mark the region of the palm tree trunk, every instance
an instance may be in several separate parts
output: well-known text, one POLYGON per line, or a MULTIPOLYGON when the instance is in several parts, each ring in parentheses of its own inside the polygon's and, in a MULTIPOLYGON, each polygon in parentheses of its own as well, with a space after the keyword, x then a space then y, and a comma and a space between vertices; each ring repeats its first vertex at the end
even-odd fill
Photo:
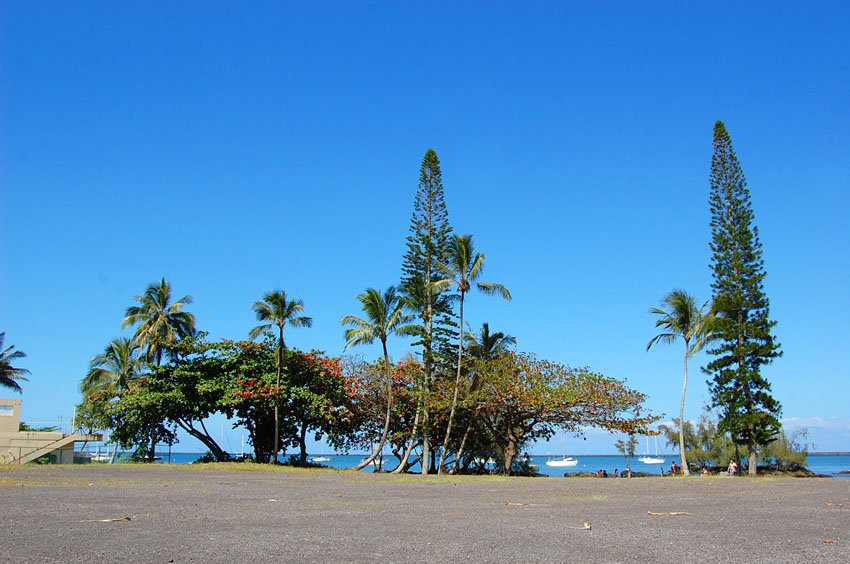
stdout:
POLYGON ((465 292, 461 291, 460 295, 459 318, 460 331, 459 336, 458 361, 456 379, 452 404, 448 421, 446 432, 442 446, 437 471, 438 474, 443 474, 444 463, 452 428, 458 400, 461 375, 463 348, 463 330, 464 308, 464 298, 465 292))
POLYGON ((417 404, 411 436, 409 442, 402 459, 396 469, 391 472, 394 474, 400 474, 406 470, 409 458, 418 440, 417 433, 420 418, 422 403, 421 405, 421 399, 417 404))
POLYGON ((365 460, 356 465, 353 469, 360 470, 375 460, 382 451, 386 441, 390 424, 392 403, 392 376, 390 368, 389 359, 386 344, 386 339, 382 339, 383 350, 385 366, 385 374, 387 382, 387 408, 383 432, 377 445, 373 450, 372 454, 365 460))
POLYGON ((453 474, 457 473, 465 447, 467 440, 479 411, 479 408, 476 407, 472 414, 463 436, 457 452, 452 471, 453 474))
POLYGON ((273 453, 271 457, 270 464, 276 464, 280 440, 280 417, 279 413, 280 393, 280 386, 283 356, 283 326, 279 326, 279 333, 278 353, 274 412, 275 425, 274 434, 273 453))
POLYGON ((684 425, 685 427, 684 413, 685 401, 688 379, 689 340, 685 339, 684 374, 684 379, 683 388, 680 406, 679 431, 680 463, 681 467, 681 471, 684 476, 690 476, 686 455, 684 436, 684 425))

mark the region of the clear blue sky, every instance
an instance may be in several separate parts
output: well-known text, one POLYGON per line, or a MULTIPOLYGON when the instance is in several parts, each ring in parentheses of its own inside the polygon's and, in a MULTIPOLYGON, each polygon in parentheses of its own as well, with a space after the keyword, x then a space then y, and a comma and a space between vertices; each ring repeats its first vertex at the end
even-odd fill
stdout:
MULTIPOLYGON (((288 333, 290 345, 342 353, 341 315, 359 312, 355 296, 369 285, 382 288, 398 281, 422 155, 431 146, 440 155, 450 221, 458 233, 472 233, 487 258, 487 279, 506 284, 515 298, 509 303, 477 294, 468 301, 467 318, 516 335, 520 348, 563 363, 589 366, 647 393, 654 412, 675 416, 681 389, 680 346, 644 351, 654 329, 648 310, 669 290, 682 286, 704 301, 710 294, 708 182, 713 123, 725 121, 749 182, 768 275, 765 286, 785 355, 765 371, 790 429, 805 423, 818 450, 850 450, 847 348, 850 140, 850 8, 846 2, 793 3, 567 2, 444 2, 236 3, 202 2, 116 4, 18 1, 0 5, 0 331, 29 356, 21 364, 33 372, 23 394, 25 421, 69 419, 89 359, 119 334, 123 311, 147 285, 165 275, 178 295, 192 294, 199 327, 215 338, 242 338, 255 323, 250 304, 277 287, 303 300, 315 327, 288 333)), ((561 439, 536 451, 613 452, 613 438, 592 432, 587 442, 561 439)), ((692 364, 686 415, 695 418, 708 397, 700 356, 692 364)), ((396 357, 410 350, 408 341, 390 343, 396 357)))

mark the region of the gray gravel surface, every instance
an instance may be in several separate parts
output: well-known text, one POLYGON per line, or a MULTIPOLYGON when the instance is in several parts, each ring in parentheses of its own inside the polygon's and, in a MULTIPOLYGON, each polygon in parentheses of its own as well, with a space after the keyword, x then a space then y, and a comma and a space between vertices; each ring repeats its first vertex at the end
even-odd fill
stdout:
POLYGON ((0 467, 0 561, 17 562, 242 562, 265 561, 304 562, 440 562, 452 560, 490 562, 850 562, 850 479, 649 478, 639 479, 586 479, 393 476, 331 471, 254 470, 251 465, 205 467, 81 465, 0 467))

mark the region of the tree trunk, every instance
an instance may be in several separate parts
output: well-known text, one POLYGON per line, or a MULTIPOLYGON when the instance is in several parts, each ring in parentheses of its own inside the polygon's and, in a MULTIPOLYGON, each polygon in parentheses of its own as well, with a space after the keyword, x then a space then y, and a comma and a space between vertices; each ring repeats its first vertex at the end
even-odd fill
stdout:
POLYGON ((479 411, 479 407, 476 407, 471 416, 463 436, 457 452, 455 462, 453 466, 452 473, 457 473, 465 447, 467 440, 479 411))
POLYGON ((417 433, 421 410, 421 399, 417 404, 411 436, 409 442, 402 459, 396 469, 391 472, 394 474, 399 474, 406 471, 409 458, 418 440, 417 433))
POLYGON ((182 429, 205 445, 217 461, 222 462, 227 460, 230 458, 220 445, 208 434, 195 429, 192 425, 179 420, 176 422, 182 429))
POLYGON ((688 463, 686 458, 686 454, 684 436, 684 428, 685 424, 684 415, 685 400, 688 381, 689 340, 686 337, 685 342, 684 373, 684 380, 680 407, 679 430, 680 463, 681 467, 681 471, 684 476, 689 476, 690 474, 688 463))
POLYGON ((428 405, 430 394, 430 360, 426 364, 425 382, 423 386, 423 404, 422 431, 422 452, 421 473, 426 476, 429 472, 430 458, 430 442, 429 438, 430 426, 430 414, 428 405))
POLYGON ((437 470, 437 474, 443 474, 444 463, 452 428, 458 400, 461 375, 463 347, 463 330, 464 308, 464 300, 465 292, 461 291, 460 295, 459 314, 459 323, 460 329, 459 336, 458 361, 456 379, 452 404, 448 421, 437 470))
POLYGON ((515 457, 517 452, 516 445, 516 439, 510 435, 508 438, 508 442, 503 451, 504 459, 504 476, 511 476, 511 471, 512 463, 515 457))
POLYGON ((308 425, 307 421, 303 421, 301 425, 299 437, 300 456, 299 458, 301 466, 306 466, 307 461, 306 438, 307 431, 308 425))
POLYGON ((386 339, 382 339, 383 352, 385 365, 385 374, 387 382, 387 408, 384 426, 382 434, 377 445, 373 450, 372 454, 365 460, 355 466, 353 470, 360 470, 375 460, 382 451, 387 438, 391 419, 392 397, 392 374, 390 369, 389 358, 386 343, 386 339))
POLYGON ((283 359, 283 349, 284 345, 283 334, 283 325, 279 325, 279 334, 278 353, 276 379, 275 402, 274 410, 275 424, 274 434, 273 453, 270 462, 272 464, 277 464, 277 457, 279 449, 280 439, 280 417, 279 412, 281 375, 283 359))
POLYGON ((757 463, 756 452, 754 448, 748 452, 748 475, 751 477, 755 477, 757 474, 757 463))

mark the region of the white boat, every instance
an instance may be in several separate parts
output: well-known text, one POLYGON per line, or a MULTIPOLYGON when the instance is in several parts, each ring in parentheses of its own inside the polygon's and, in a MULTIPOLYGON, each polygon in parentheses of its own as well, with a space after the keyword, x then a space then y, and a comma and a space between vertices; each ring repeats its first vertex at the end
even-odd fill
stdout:
POLYGON ((331 460, 330 457, 326 456, 317 456, 309 459, 310 462, 328 462, 331 460))
POLYGON ((564 456, 563 458, 555 459, 551 459, 546 461, 546 465, 552 467, 574 467, 578 464, 578 460, 571 457, 564 456))
POLYGON ((90 459, 93 462, 111 462, 111 455, 107 452, 102 453, 98 451, 98 452, 91 454, 90 459))
POLYGON ((494 465, 496 464, 494 459, 492 458, 486 458, 488 459, 480 458, 475 458, 474 461, 475 464, 485 466, 490 465, 494 465))
POLYGON ((648 465, 665 464, 665 459, 658 456, 658 450, 657 435, 655 438, 655 456, 649 456, 649 439, 647 435, 646 454, 638 459, 641 462, 648 465))

